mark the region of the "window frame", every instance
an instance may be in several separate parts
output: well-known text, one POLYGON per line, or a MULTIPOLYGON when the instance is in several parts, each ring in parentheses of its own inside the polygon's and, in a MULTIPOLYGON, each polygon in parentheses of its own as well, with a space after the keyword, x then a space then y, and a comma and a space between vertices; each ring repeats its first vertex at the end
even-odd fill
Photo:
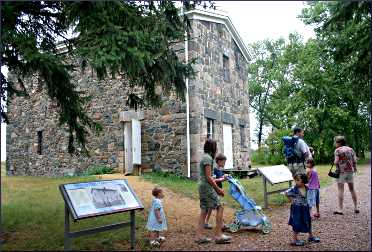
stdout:
POLYGON ((223 77, 224 81, 229 82, 230 82, 230 63, 229 58, 224 52, 223 54, 223 77))
POLYGON ((245 144, 246 140, 245 142, 246 137, 245 130, 245 125, 240 125, 240 141, 241 139, 240 144, 240 146, 244 148, 247 146, 245 144))
POLYGON ((37 134, 38 140, 37 138, 38 143, 38 147, 37 152, 39 155, 42 155, 42 150, 43 134, 42 135, 43 131, 39 130, 38 132, 37 130, 37 134))
POLYGON ((206 118, 207 120, 207 139, 213 139, 214 133, 214 120, 210 118, 206 118))

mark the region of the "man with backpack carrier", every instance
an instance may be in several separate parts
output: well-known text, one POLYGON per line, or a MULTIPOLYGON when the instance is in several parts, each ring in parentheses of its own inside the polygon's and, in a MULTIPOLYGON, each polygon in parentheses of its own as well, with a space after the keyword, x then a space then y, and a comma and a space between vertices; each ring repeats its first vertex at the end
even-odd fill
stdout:
POLYGON ((288 165, 288 167, 294 177, 297 174, 306 174, 306 169, 305 162, 308 158, 312 157, 308 146, 303 139, 304 134, 304 130, 296 126, 293 131, 293 137, 287 136, 283 137, 282 139, 284 143, 284 152, 288 165))

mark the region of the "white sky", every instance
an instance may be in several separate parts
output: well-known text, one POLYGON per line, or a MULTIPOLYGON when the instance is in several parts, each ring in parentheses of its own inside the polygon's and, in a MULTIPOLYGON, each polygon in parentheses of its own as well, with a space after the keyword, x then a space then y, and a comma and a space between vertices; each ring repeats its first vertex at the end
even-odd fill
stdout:
MULTIPOLYGON (((226 11, 245 44, 247 44, 266 39, 277 39, 281 37, 288 38, 289 33, 296 31, 303 36, 305 40, 311 37, 315 37, 313 30, 309 27, 304 25, 301 20, 297 18, 305 4, 304 2, 296 1, 246 1, 215 1, 216 5, 219 10, 226 11)), ((1 124, 1 161, 5 160, 5 129, 4 124, 1 124)), ((254 131, 256 127, 256 121, 252 112, 250 115, 251 130, 250 134, 252 140, 255 140, 254 131)), ((250 146, 254 149, 257 148, 257 144, 252 142, 250 146)))

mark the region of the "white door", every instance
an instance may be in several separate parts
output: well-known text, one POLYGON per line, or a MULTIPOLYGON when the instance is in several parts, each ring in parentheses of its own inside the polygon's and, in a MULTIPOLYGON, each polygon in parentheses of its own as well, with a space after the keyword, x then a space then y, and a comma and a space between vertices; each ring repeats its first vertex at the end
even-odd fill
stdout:
POLYGON ((124 149, 125 153, 124 158, 125 162, 125 174, 129 174, 133 172, 133 164, 132 145, 132 123, 130 122, 125 122, 124 125, 124 149))
POLYGON ((133 160, 133 164, 141 165, 141 128, 140 121, 135 119, 132 119, 132 146, 133 160))
POLYGON ((233 157, 232 138, 232 125, 228 124, 223 124, 223 150, 224 152, 223 153, 226 157, 227 159, 225 165, 225 169, 232 169, 233 167, 233 157))

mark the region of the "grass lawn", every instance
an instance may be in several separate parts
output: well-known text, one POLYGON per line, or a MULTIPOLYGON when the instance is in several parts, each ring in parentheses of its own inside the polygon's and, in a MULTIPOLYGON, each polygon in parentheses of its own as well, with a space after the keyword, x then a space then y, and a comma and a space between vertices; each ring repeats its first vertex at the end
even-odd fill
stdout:
MULTIPOLYGON (((2 228, 5 232, 6 242, 2 246, 3 250, 63 250, 64 238, 64 202, 57 185, 65 183, 84 182, 97 180, 96 176, 83 177, 61 178, 27 177, 16 177, 2 176, 2 180, 1 186, 2 192, 2 228)), ((93 235, 80 237, 72 240, 71 248, 74 250, 93 250, 97 251, 106 250, 124 250, 129 249, 129 227, 112 231, 108 231, 93 235)), ((76 222, 70 221, 71 227, 71 231, 75 231, 88 228, 129 220, 129 213, 123 213, 83 220, 76 222)), ((145 246, 143 239, 144 232, 143 227, 145 226, 142 215, 136 214, 136 220, 138 229, 136 235, 139 247, 143 249, 145 246)), ((4 170, 2 163, 2 175, 4 170)))
MULTIPOLYGON (((196 181, 179 177, 172 175, 160 173, 148 173, 143 176, 143 178, 161 186, 166 187, 176 192, 195 199, 198 199, 198 185, 196 181)), ((264 205, 263 188, 263 181, 261 176, 257 176, 251 179, 240 179, 241 184, 244 186, 249 197, 253 199, 257 204, 262 206, 264 205)), ((320 180, 321 188, 331 184, 334 179, 328 176, 330 165, 318 165, 316 166, 320 180)), ((268 202, 270 208, 279 206, 287 203, 288 201, 284 195, 278 193, 276 194, 269 195, 268 202)), ((228 194, 228 183, 224 182, 225 197, 222 199, 226 204, 234 208, 239 208, 239 206, 232 197, 228 194)), ((283 183, 272 186, 268 182, 268 191, 273 191, 288 188, 288 183, 283 183)), ((360 165, 368 163, 368 160, 359 161, 359 167, 366 167, 360 165)))

